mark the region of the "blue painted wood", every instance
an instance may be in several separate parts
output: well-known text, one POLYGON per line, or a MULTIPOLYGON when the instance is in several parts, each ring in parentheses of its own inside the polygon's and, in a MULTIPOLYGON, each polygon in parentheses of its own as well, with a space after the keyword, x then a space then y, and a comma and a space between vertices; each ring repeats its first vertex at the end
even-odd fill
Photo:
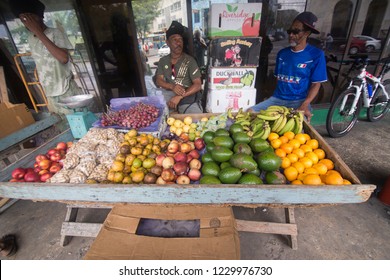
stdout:
POLYGON ((30 153, 26 155, 16 162, 8 166, 0 172, 0 181, 7 181, 11 178, 11 174, 12 170, 18 167, 32 167, 35 161, 35 157, 39 154, 45 154, 51 148, 55 147, 58 142, 64 142, 73 141, 73 137, 69 128, 62 133, 54 137, 50 140, 44 144, 38 147, 30 153))
POLYGON ((60 121, 62 119, 57 115, 49 115, 49 116, 30 125, 24 128, 1 139, 0 140, 0 151, 2 151, 26 139, 47 128, 60 121))
POLYGON ((187 186, 171 185, 119 185, 79 184, 75 185, 69 184, 25 183, 0 183, 0 196, 20 199, 87 202, 109 203, 158 204, 212 204, 235 205, 253 205, 276 204, 280 205, 325 204, 360 203, 367 200, 375 188, 374 185, 313 186, 303 185, 258 185, 254 186, 240 185, 191 185, 187 186))

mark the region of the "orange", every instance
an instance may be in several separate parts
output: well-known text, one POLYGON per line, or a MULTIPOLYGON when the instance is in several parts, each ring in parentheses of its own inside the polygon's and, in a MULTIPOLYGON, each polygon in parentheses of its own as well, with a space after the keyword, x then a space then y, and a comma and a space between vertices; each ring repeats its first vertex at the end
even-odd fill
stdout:
POLYGON ((301 144, 297 139, 293 139, 288 142, 288 143, 292 145, 294 148, 295 149, 299 148, 301 144))
POLYGON ((332 160, 328 159, 322 159, 318 162, 321 163, 325 164, 328 170, 330 170, 334 169, 334 162, 333 164, 332 160))
POLYGON ((313 150, 318 148, 319 146, 318 140, 314 139, 309 139, 311 140, 308 140, 306 144, 310 146, 313 150))
POLYGON ((291 161, 286 157, 285 156, 282 160, 281 168, 282 167, 284 169, 290 166, 291 166, 291 161))
POLYGON ((346 185, 351 184, 351 182, 349 180, 345 179, 343 179, 343 184, 346 185))
POLYGON ((268 137, 267 140, 271 142, 271 141, 279 138, 279 135, 277 133, 273 132, 271 132, 268 137))
POLYGON ((290 182, 296 180, 298 176, 298 172, 296 168, 292 166, 285 168, 284 170, 284 174, 288 181, 289 180, 290 182))
POLYGON ((326 174, 325 183, 325 184, 330 185, 342 185, 344 182, 343 178, 338 174, 336 173, 331 173, 327 175, 326 174))
POLYGON ((295 135, 294 132, 290 131, 288 131, 284 133, 283 136, 285 136, 290 140, 294 139, 295 135))
POLYGON ((298 158, 301 158, 305 156, 305 153, 302 149, 298 148, 296 150, 295 148, 292 152, 292 154, 294 154, 298 156, 298 158))
POLYGON ((297 180, 299 180, 303 182, 304 178, 309 174, 301 173, 300 173, 297 178, 297 180))
POLYGON ((325 164, 321 163, 316 163, 318 164, 314 164, 313 167, 314 168, 317 170, 318 174, 322 175, 326 174, 328 170, 325 164))
POLYGON ((284 143, 279 147, 282 149, 287 153, 285 154, 290 154, 293 150, 293 146, 288 143, 284 143))
POLYGON ((283 149, 279 148, 276 148, 278 149, 274 149, 276 150, 274 151, 276 155, 278 155, 281 159, 282 157, 282 159, 286 157, 286 153, 283 149))
POLYGON ((296 154, 292 153, 290 155, 289 153, 286 157, 292 162, 290 163, 294 163, 297 162, 299 158, 296 154))
POLYGON ((319 148, 312 151, 315 153, 316 153, 319 159, 319 160, 324 159, 326 155, 324 150, 319 148))
POLYGON ((313 163, 314 164, 318 163, 319 160, 317 154, 313 152, 307 152, 306 154, 305 152, 305 157, 307 157, 311 159, 313 163))
POLYGON ((305 176, 303 180, 303 184, 310 185, 321 185, 322 183, 320 176, 315 174, 309 174, 305 176))
POLYGON ((312 167, 313 163, 308 157, 304 157, 300 159, 299 158, 299 162, 300 162, 306 167, 304 168, 308 168, 312 167))
POLYGON ((299 173, 303 173, 305 168, 306 167, 302 164, 304 163, 302 163, 298 161, 299 162, 292 163, 292 166, 296 168, 298 172, 299 173))
POLYGON ((301 148, 306 154, 306 152, 310 152, 314 150, 311 148, 312 147, 306 144, 304 144, 300 146, 300 150, 301 148))
POLYGON ((279 148, 282 144, 282 141, 279 139, 273 139, 275 140, 271 140, 270 145, 271 143, 271 146, 275 149, 279 148))
POLYGON ((304 171, 305 174, 314 174, 319 175, 318 170, 313 167, 309 167, 311 168, 306 168, 304 171))
POLYGON ((301 185, 304 183, 300 180, 297 179, 293 181, 290 183, 293 185, 301 185))
POLYGON ((302 134, 305 136, 306 140, 306 142, 310 140, 311 138, 311 136, 309 134, 305 133, 302 134))
POLYGON ((279 139, 283 142, 281 143, 286 143, 290 140, 285 136, 280 136, 279 139))
POLYGON ((297 134, 296 134, 294 139, 298 140, 300 143, 301 144, 305 144, 305 143, 307 140, 305 136, 303 135, 305 134, 299 133, 297 134))
POLYGON ((326 174, 326 175, 335 174, 336 174, 342 177, 342 175, 340 174, 341 173, 335 170, 328 170, 326 174))

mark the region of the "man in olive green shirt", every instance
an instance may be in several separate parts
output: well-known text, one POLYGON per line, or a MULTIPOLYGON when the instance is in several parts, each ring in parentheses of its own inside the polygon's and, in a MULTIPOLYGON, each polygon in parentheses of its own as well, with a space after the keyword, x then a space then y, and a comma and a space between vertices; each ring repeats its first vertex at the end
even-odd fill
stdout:
POLYGON ((191 56, 183 52, 183 36, 185 31, 184 27, 179 22, 173 21, 166 33, 167 43, 171 50, 170 54, 161 58, 158 64, 156 76, 157 77, 156 81, 158 86, 163 89, 163 94, 169 108, 173 111, 177 111, 180 113, 204 113, 201 104, 201 75, 200 70, 194 58, 191 56))

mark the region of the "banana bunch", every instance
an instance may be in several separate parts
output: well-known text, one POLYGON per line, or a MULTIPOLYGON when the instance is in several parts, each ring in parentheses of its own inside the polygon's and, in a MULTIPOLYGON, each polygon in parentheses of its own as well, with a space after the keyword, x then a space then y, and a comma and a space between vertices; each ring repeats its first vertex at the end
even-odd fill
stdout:
POLYGON ((266 140, 271 132, 271 127, 269 122, 265 120, 262 120, 258 118, 255 118, 251 123, 251 129, 252 135, 247 134, 252 137, 252 139, 260 138, 265 140, 265 138, 266 140))
POLYGON ((278 106, 274 105, 269 107, 265 110, 261 110, 257 116, 259 118, 270 122, 271 132, 274 132, 282 136, 285 132, 290 131, 294 132, 296 134, 301 132, 303 128, 303 120, 304 116, 302 111, 299 111, 292 108, 288 108, 284 106, 278 106))

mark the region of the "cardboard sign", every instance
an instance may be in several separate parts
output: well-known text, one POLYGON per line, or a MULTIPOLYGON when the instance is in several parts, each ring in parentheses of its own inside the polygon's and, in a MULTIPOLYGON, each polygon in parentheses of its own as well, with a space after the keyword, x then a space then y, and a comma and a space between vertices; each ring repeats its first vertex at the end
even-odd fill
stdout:
POLYGON ((230 107, 233 112, 238 111, 241 107, 245 110, 255 105, 256 99, 256 89, 240 89, 236 90, 209 90, 207 98, 206 111, 210 113, 222 113, 226 112, 230 107))
POLYGON ((262 5, 261 3, 252 3, 236 4, 233 3, 229 4, 212 4, 210 9, 209 26, 209 32, 208 36, 211 38, 216 37, 225 37, 238 36, 255 37, 259 36, 262 5))
POLYGON ((213 67, 256 67, 259 65, 259 61, 262 37, 233 37, 231 38, 220 38, 211 40, 210 45, 210 65, 213 67))
POLYGON ((255 85, 257 68, 246 68, 242 67, 238 68, 221 68, 217 67, 215 68, 209 68, 209 75, 208 79, 209 85, 209 89, 215 89, 219 90, 224 89, 251 89, 255 88, 255 85))

